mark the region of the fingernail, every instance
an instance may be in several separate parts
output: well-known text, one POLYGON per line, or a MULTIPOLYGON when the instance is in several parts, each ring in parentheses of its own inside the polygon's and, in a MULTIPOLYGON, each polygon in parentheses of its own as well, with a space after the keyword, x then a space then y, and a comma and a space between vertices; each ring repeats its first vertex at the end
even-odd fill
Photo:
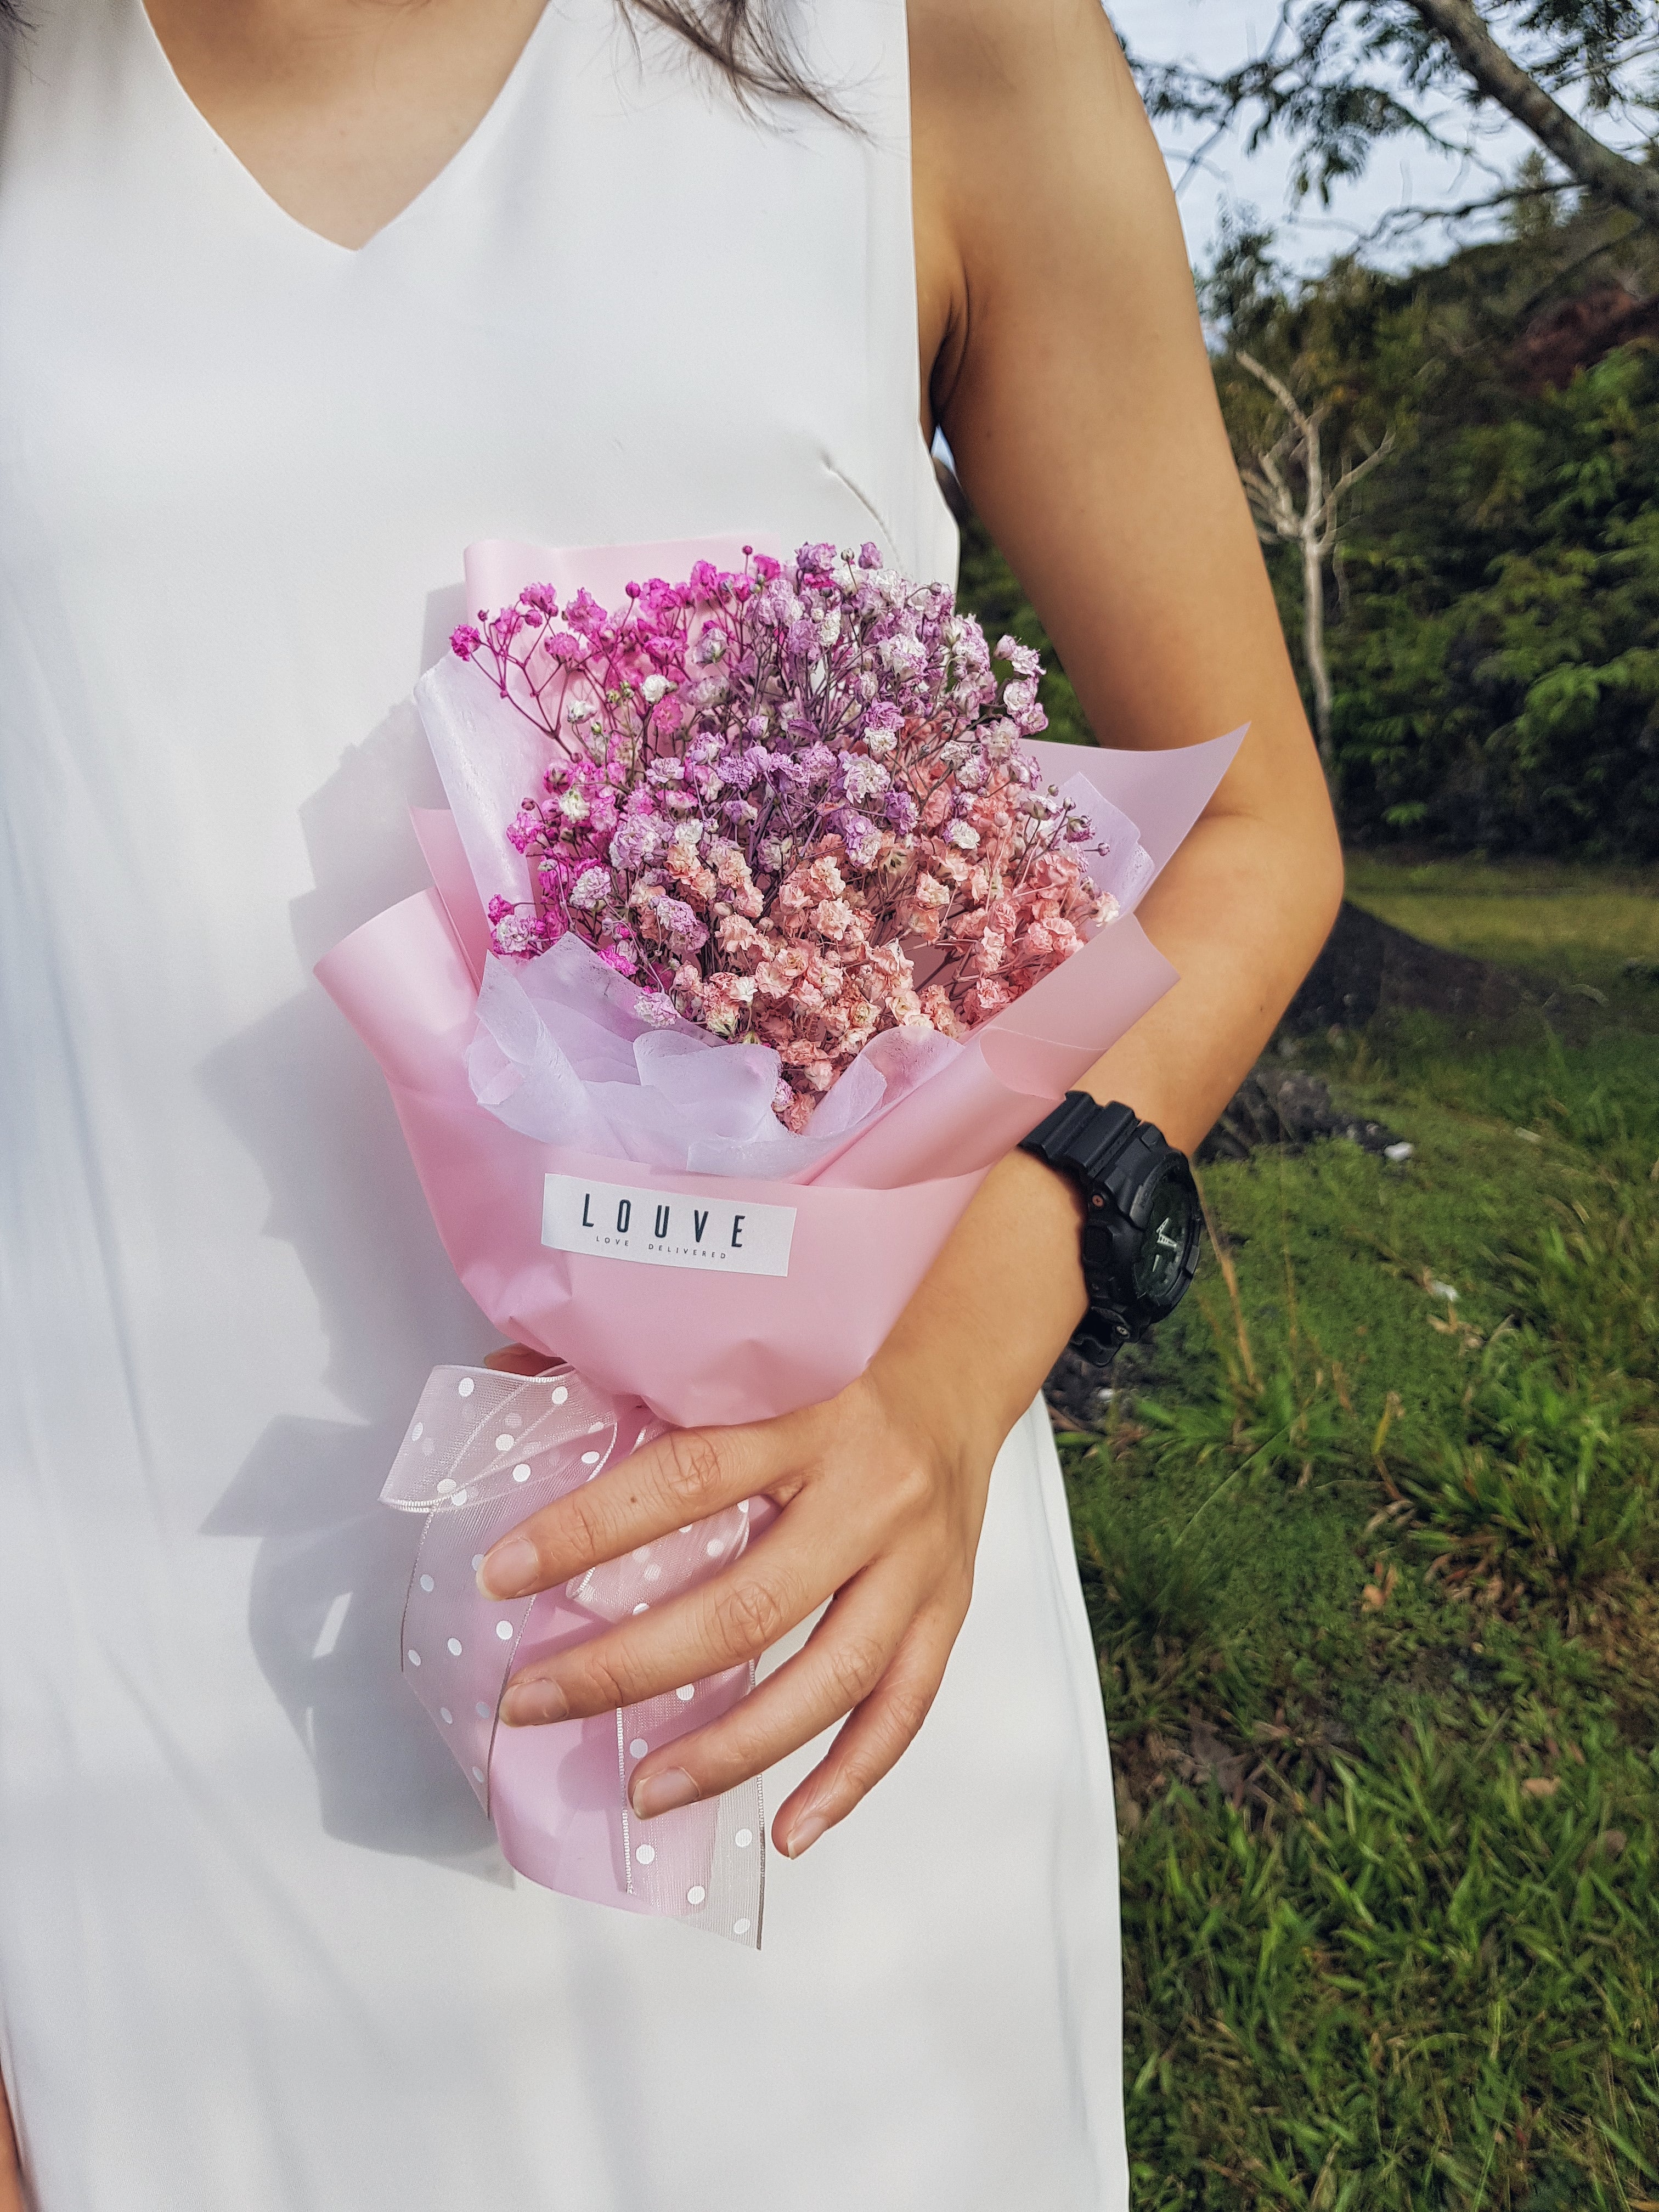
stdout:
POLYGON ((539 1680, 523 1682, 509 1688, 503 1698, 500 1710, 501 1721, 514 1727, 542 1725, 561 1721, 568 1715, 568 1699, 557 1685, 550 1681, 539 1680))
POLYGON ((534 1545, 522 1538, 512 1538, 495 1547, 487 1556, 477 1575, 478 1586, 485 1595, 500 1599, 514 1597, 529 1592, 539 1577, 539 1558, 534 1545))
POLYGON ((684 1770, 669 1769, 636 1783, 631 1793, 632 1808, 637 1816, 647 1820, 696 1802, 702 1794, 697 1784, 684 1770))
POLYGON ((790 1830, 786 1844, 787 1855, 792 1861, 803 1855, 823 1833, 830 1824, 826 1819, 817 1813, 809 1812, 799 1818, 790 1830))

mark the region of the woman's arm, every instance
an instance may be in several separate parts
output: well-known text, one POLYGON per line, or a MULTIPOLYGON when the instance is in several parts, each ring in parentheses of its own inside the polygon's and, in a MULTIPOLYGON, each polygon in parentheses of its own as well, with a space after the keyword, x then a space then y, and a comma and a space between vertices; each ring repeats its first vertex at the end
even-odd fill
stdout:
MULTIPOLYGON (((1340 859, 1323 783, 1217 406, 1170 189, 1115 40, 1094 0, 911 0, 920 307, 931 392, 971 495, 1031 593, 1100 737, 1119 746, 1182 746, 1251 722, 1251 732, 1215 801, 1140 911, 1182 981, 1086 1079, 1097 1097, 1121 1099, 1188 1149, 1204 1134, 1267 1038, 1328 932, 1340 895, 1340 859)), ((733 1568, 693 1594, 526 1671, 507 1692, 502 1718, 516 1725, 608 1711, 756 1656, 830 1598, 810 1642, 726 1717, 641 1764, 632 1788, 641 1816, 732 1787, 845 1718, 830 1753, 775 1816, 779 1847, 797 1856, 888 1771, 921 1727, 966 1610, 993 1460, 1084 1312, 1077 1200, 1066 1182, 1018 1153, 996 1169, 867 1373, 831 1402, 774 1422, 669 1437, 530 1522, 489 1555, 483 1580, 497 1596, 548 1587, 746 1496, 768 1493, 781 1518, 733 1568)))
POLYGON ((932 343, 931 397, 969 495, 1033 599, 1103 744, 1151 749, 1191 744, 1250 722, 1250 736, 1206 816, 1142 908, 1141 920, 1183 980, 1090 1079, 1097 1095, 1120 1097, 1188 1149, 1208 1131, 1318 951, 1340 901, 1341 862, 1327 794, 1214 392, 1172 191, 1116 40, 1096 0, 911 0, 921 307, 932 343))
POLYGON ((25 2212, 13 2130, 9 2106, 3 2084, 0 2084, 0 2212, 25 2212))

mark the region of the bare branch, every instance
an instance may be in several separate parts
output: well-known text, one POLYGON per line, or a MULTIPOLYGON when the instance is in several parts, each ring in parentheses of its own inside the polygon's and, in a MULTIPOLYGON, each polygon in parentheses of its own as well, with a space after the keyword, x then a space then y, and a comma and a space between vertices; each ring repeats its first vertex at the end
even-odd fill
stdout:
POLYGON ((1389 431, 1374 449, 1358 462, 1350 465, 1332 489, 1327 505, 1328 511, 1333 509, 1338 501, 1374 471, 1392 452, 1395 441, 1393 431, 1389 431))
POLYGON ((1285 382, 1246 350, 1239 349, 1233 356, 1243 368, 1267 388, 1294 424, 1303 437, 1309 435, 1312 427, 1307 416, 1285 382))

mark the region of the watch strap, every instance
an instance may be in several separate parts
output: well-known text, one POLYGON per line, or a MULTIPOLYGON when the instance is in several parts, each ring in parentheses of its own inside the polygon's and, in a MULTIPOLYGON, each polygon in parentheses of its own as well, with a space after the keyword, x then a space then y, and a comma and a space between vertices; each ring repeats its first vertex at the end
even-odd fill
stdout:
POLYGON ((1103 1105, 1087 1093, 1072 1092, 1023 1140, 1020 1147, 1075 1182, 1085 1201, 1081 1258, 1090 1309, 1071 1340, 1073 1348, 1091 1363, 1104 1365, 1137 1331, 1125 1309, 1135 1304, 1115 1281, 1115 1249, 1120 1231, 1145 1227, 1145 1207, 1135 1200, 1146 1181, 1146 1170, 1172 1151, 1160 1132, 1118 1101, 1103 1105))

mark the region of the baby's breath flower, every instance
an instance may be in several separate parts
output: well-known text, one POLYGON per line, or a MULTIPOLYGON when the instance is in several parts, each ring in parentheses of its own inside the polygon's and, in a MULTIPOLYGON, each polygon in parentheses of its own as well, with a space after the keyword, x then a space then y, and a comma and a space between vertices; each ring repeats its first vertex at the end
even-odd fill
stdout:
POLYGON ((1008 637, 996 649, 1013 672, 1000 696, 985 635, 943 586, 913 586, 867 543, 855 552, 825 544, 804 546, 788 566, 754 555, 739 573, 697 562, 686 581, 634 583, 613 611, 579 590, 562 611, 550 586, 528 584, 513 606, 456 629, 451 645, 550 740, 542 797, 525 802, 505 832, 530 869, 530 903, 491 902, 491 945, 504 957, 532 959, 574 929, 608 966, 637 981, 640 1018, 659 1024, 686 1018, 722 1038, 758 1040, 778 1051, 783 1072, 774 1105, 785 1127, 805 1129, 817 1100, 875 1035, 888 1028, 927 1026, 958 1038, 1030 988, 1116 912, 1085 872, 1090 825, 1050 790, 1018 740, 1043 726, 1036 653, 1008 637), (926 947, 928 983, 916 988, 912 956, 926 947))

